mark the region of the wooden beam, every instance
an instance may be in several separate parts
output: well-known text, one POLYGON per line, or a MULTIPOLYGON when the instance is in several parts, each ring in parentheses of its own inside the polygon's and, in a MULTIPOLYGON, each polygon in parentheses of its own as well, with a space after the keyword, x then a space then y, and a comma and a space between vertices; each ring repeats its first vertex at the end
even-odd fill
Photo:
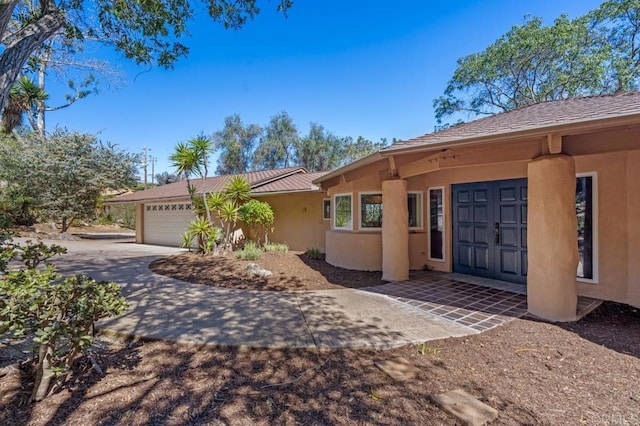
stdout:
POLYGON ((342 175, 344 179, 344 184, 360 178, 372 175, 377 175, 380 171, 389 171, 389 163, 384 159, 361 167, 351 171, 346 172, 342 175))
POLYGON ((388 157, 389 161, 389 177, 393 177, 398 175, 397 174, 398 169, 396 165, 395 158, 392 154, 392 156, 388 157))
POLYGON ((547 147, 549 154, 562 154, 562 136, 556 133, 547 135, 546 140, 547 147))

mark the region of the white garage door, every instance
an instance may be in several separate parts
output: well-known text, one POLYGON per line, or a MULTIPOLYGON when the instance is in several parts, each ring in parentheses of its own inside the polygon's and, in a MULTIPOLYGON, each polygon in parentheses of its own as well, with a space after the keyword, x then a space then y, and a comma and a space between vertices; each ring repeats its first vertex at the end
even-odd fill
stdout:
POLYGON ((182 243, 182 235, 186 230, 190 222, 195 219, 195 215, 191 203, 187 202, 180 203, 161 203, 145 204, 144 209, 144 244, 151 244, 179 247, 182 243))

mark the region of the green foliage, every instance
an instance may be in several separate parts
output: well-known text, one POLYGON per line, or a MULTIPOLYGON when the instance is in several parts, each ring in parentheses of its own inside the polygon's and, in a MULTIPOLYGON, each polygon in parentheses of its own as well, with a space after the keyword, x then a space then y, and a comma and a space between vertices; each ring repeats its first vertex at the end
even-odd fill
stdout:
POLYGON ((296 149, 296 163, 310 171, 324 171, 333 169, 339 164, 341 155, 340 151, 341 145, 341 139, 332 133, 325 130, 323 126, 316 123, 311 123, 309 131, 307 135, 299 139, 296 149))
POLYGON ((66 232, 72 221, 93 218, 101 192, 109 188, 122 188, 134 183, 137 165, 137 157, 120 150, 112 145, 99 142, 93 135, 75 133, 57 129, 50 137, 43 138, 33 133, 28 134, 19 144, 0 144, 0 178, 19 189, 25 197, 30 197, 33 209, 38 211, 43 219, 57 222, 62 232, 66 232))
POLYGON ((222 236, 222 232, 220 228, 216 227, 206 218, 198 217, 190 223, 188 230, 183 236, 183 247, 191 247, 194 239, 197 239, 198 243, 198 251, 204 254, 211 253, 216 247, 222 236))
POLYGON ((0 259, 20 259, 26 267, 8 271, 0 281, 0 332, 9 332, 11 337, 35 336, 33 340, 37 346, 38 362, 32 399, 37 401, 42 399, 66 380, 70 366, 77 357, 86 353, 93 341, 93 325, 94 321, 123 313, 127 307, 125 300, 120 296, 120 287, 114 283, 98 282, 84 275, 78 275, 64 279, 57 274, 52 264, 43 269, 36 268, 39 264, 57 254, 63 253, 67 250, 59 246, 47 246, 40 242, 21 245, 8 240, 1 245, 0 259))
POLYGON ((285 111, 283 111, 271 117, 269 124, 265 127, 263 136, 253 154, 253 168, 266 170, 284 167, 289 167, 293 162, 295 151, 295 147, 298 143, 299 138, 298 129, 293 120, 285 111))
POLYGON ((280 252, 287 253, 289 249, 288 245, 283 243, 265 243, 263 246, 263 250, 266 252, 280 252))
POLYGON ((350 137, 343 138, 341 145, 339 166, 343 166, 351 163, 359 159, 379 151, 388 145, 387 139, 383 138, 378 142, 374 142, 359 135, 355 141, 350 137))
POLYGON ((441 124, 443 119, 462 113, 474 115, 506 111, 545 101, 573 97, 621 92, 637 89, 640 76, 640 24, 640 3, 636 0, 613 0, 605 2, 596 10, 572 20, 563 14, 548 26, 544 26, 541 18, 527 18, 522 25, 516 25, 483 51, 469 55, 458 60, 458 65, 442 96, 434 101, 437 121, 441 124))
POLYGON ((250 261, 258 260, 261 256, 263 251, 258 244, 252 241, 248 241, 241 250, 236 251, 236 258, 243 260, 252 260, 250 261))
POLYGON ((251 167, 251 163, 254 148, 259 137, 262 133, 262 128, 255 124, 251 124, 245 125, 238 114, 225 117, 223 129, 215 133, 214 138, 216 142, 216 146, 220 151, 220 156, 218 162, 217 173, 221 175, 230 174, 242 174, 248 172, 251 167))
POLYGON ((103 213, 99 215, 97 219, 97 223, 100 225, 110 225, 114 223, 114 219, 112 215, 109 213, 103 213))
POLYGON ((4 217, 11 225, 24 225, 29 226, 35 223, 35 216, 33 211, 34 199, 26 189, 16 184, 12 184, 0 188, 0 215, 4 217))
POLYGON ((239 219, 252 229, 255 236, 258 240, 258 244, 265 243, 267 242, 267 235, 270 227, 274 221, 274 213, 271 207, 268 203, 253 199, 243 204, 239 209, 239 219))
POLYGON ((322 253, 319 248, 315 247, 309 247, 311 248, 307 248, 305 254, 309 257, 313 259, 321 259, 322 257, 322 253))
POLYGON ((428 354, 433 355, 438 355, 439 351, 439 349, 428 345, 427 342, 423 342, 418 345, 418 352, 423 356, 428 354))
POLYGON ((242 204, 244 202, 249 200, 251 196, 251 187, 249 183, 246 179, 241 176, 233 176, 227 184, 224 190, 224 193, 227 199, 238 205, 242 204))
POLYGON ((171 173, 165 171, 154 176, 156 184, 159 186, 177 182, 181 179, 178 175, 171 173))

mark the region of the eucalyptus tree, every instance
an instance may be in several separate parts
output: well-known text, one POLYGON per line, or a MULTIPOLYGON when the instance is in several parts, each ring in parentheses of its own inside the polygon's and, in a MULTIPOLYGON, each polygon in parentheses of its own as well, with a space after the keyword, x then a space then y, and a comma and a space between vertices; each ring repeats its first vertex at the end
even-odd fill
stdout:
POLYGON ((256 149, 253 155, 253 169, 264 170, 293 166, 294 149, 300 137, 297 127, 290 116, 284 111, 283 111, 271 117, 269 124, 264 129, 264 134, 260 140, 256 149))
POLYGON ((214 133, 214 139, 216 144, 216 148, 220 150, 220 156, 218 162, 217 173, 222 175, 225 174, 239 174, 246 173, 251 170, 253 153, 258 139, 262 133, 262 128, 256 124, 249 124, 245 125, 238 114, 234 114, 225 118, 223 129, 214 133))

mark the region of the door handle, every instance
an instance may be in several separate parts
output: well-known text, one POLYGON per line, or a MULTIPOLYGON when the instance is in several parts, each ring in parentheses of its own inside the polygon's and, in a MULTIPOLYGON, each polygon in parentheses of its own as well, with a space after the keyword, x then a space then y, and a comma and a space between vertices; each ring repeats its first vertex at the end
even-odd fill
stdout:
POLYGON ((500 244, 500 226, 499 222, 496 222, 494 226, 494 232, 495 244, 498 245, 500 244))

